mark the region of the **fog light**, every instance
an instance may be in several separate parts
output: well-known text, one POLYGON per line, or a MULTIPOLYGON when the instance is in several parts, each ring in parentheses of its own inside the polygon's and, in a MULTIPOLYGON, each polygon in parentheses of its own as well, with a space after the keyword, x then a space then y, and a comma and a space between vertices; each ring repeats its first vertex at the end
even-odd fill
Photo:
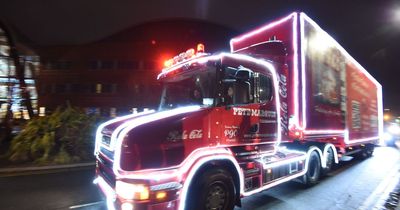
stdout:
POLYGON ((392 135, 388 133, 384 133, 383 135, 383 139, 386 141, 388 141, 392 140, 393 136, 392 135))
POLYGON ((149 191, 148 187, 142 184, 136 184, 128 183, 121 181, 117 181, 116 184, 116 193, 121 197, 125 199, 129 199, 129 200, 133 199, 138 200, 145 200, 149 199, 149 191))
POLYGON ((121 210, 133 210, 133 205, 130 203, 123 203, 121 206, 121 210))
POLYGON ((167 193, 164 191, 160 191, 156 193, 156 199, 159 200, 163 200, 165 197, 166 199, 167 193))

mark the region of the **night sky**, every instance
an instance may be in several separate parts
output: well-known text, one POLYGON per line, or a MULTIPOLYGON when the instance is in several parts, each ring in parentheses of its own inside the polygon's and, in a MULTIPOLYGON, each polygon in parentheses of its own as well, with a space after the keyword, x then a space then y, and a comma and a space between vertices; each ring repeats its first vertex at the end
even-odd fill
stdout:
POLYGON ((249 30, 272 20, 286 15, 294 11, 303 11, 314 20, 326 31, 331 35, 362 65, 383 85, 385 108, 389 108, 400 113, 400 1, 385 1, 381 0, 371 1, 338 0, 334 1, 285 1, 253 0, 249 1, 237 0, 148 0, 144 1, 130 0, 113 1, 109 0, 34 0, 0 0, 0 18, 15 26, 20 32, 37 44, 52 45, 85 43, 101 39, 124 29, 146 22, 171 18, 194 18, 216 23, 243 32, 249 30))

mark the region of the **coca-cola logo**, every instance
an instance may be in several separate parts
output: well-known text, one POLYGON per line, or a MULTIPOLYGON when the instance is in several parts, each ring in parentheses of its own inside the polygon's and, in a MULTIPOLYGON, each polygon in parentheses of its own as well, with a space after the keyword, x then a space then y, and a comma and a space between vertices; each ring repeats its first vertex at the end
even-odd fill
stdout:
POLYGON ((189 139, 195 139, 202 138, 202 130, 192 130, 189 135, 189 139))
POLYGON ((167 136, 167 140, 170 141, 182 140, 191 139, 201 139, 203 135, 201 129, 196 129, 189 131, 185 130, 181 131, 175 130, 169 132, 167 136))

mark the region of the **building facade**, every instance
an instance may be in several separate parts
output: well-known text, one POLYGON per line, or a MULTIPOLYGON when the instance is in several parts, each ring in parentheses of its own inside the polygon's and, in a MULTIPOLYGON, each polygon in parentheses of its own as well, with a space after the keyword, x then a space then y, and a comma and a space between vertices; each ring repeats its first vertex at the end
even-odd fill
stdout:
POLYGON ((229 38, 233 36, 232 30, 216 25, 205 22, 193 20, 181 20, 177 19, 147 23, 130 28, 93 43, 77 45, 51 46, 39 46, 35 48, 41 57, 41 69, 38 84, 39 106, 51 110, 67 104, 85 109, 89 112, 99 113, 105 116, 112 116, 126 114, 135 109, 139 111, 146 108, 156 109, 159 101, 161 89, 156 79, 162 68, 164 61, 189 48, 193 48, 200 42, 206 44, 206 50, 216 50, 229 49, 229 38))
POLYGON ((11 43, 12 39, 10 29, 6 29, 4 24, 0 24, 0 122, 5 119, 7 112, 10 112, 12 118, 23 118, 28 119, 29 117, 27 114, 26 100, 30 100, 33 110, 37 113, 37 108, 38 96, 36 88, 36 80, 39 70, 39 62, 40 64, 39 56, 26 46, 18 42, 11 43), (10 51, 13 46, 15 47, 18 53, 18 57, 20 64, 23 69, 23 75, 17 75, 15 63, 10 51), (20 81, 24 81, 26 85, 26 89, 29 93, 30 99, 24 98, 21 93, 22 89, 20 85, 20 81))

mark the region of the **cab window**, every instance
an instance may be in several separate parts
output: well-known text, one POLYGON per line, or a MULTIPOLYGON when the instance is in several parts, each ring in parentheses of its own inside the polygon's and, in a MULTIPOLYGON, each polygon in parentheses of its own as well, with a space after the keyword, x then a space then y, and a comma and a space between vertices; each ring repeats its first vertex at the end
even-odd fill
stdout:
POLYGON ((239 66, 241 67, 235 68, 231 67, 227 67, 224 69, 224 73, 222 81, 223 85, 222 86, 222 104, 227 105, 236 105, 254 103, 254 97, 253 93, 254 89, 254 79, 253 72, 249 69, 239 66))
POLYGON ((222 82, 221 101, 220 105, 241 105, 255 103, 265 103, 270 101, 272 97, 273 91, 272 81, 270 77, 261 73, 254 72, 250 69, 240 66, 238 68, 230 67, 225 67, 223 71, 222 82))
POLYGON ((270 78, 270 77, 267 76, 262 74, 258 74, 258 78, 257 78, 259 82, 256 82, 259 84, 257 90, 259 98, 259 102, 262 103, 264 103, 270 101, 272 96, 272 82, 270 78))

